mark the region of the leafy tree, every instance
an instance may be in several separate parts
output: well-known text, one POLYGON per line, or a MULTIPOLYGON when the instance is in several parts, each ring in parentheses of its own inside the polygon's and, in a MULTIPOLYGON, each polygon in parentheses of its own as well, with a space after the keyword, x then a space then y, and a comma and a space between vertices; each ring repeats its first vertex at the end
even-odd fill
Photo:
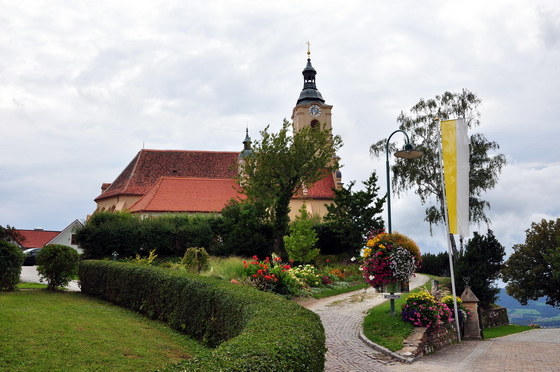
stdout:
POLYGON ((7 224, 5 228, 0 225, 0 241, 2 241, 14 243, 17 241, 22 241, 26 239, 22 235, 14 228, 16 227, 11 227, 7 224))
POLYGON ((350 182, 347 187, 340 189, 334 189, 335 197, 332 204, 327 205, 327 214, 324 218, 325 222, 330 223, 333 230, 340 240, 344 242, 347 247, 347 252, 351 255, 355 255, 365 244, 367 240, 367 232, 374 230, 380 230, 384 228, 384 224, 381 215, 386 197, 381 198, 377 198, 379 188, 377 185, 377 176, 374 170, 368 180, 363 182, 365 189, 360 191, 352 191, 355 181, 350 182))
POLYGON ((250 202, 261 201, 271 213, 270 217, 274 228, 274 249, 277 254, 281 254, 283 236, 287 235, 289 220, 290 205, 291 198, 305 186, 309 187, 338 168, 338 163, 335 157, 337 150, 343 145, 340 136, 332 136, 329 131, 318 128, 306 127, 290 135, 292 124, 285 120, 281 129, 278 133, 270 133, 268 125, 261 133, 262 139, 254 142, 252 153, 245 157, 237 179, 243 186, 242 191, 247 197, 250 202))
POLYGON ((250 257, 255 255, 260 256, 270 256, 272 252, 272 247, 273 233, 272 226, 267 218, 266 211, 262 203, 254 202, 256 203, 240 202, 232 199, 221 211, 222 217, 222 223, 219 229, 219 236, 222 244, 219 247, 216 253, 221 256, 239 255, 240 256, 250 257))
POLYGON ((289 227, 290 235, 283 237, 286 251, 290 260, 300 263, 309 263, 319 255, 319 249, 314 247, 318 239, 316 231, 313 228, 313 221, 308 214, 305 202, 299 210, 300 215, 296 217, 289 227))
POLYGON ((21 271, 21 267, 25 258, 23 252, 16 246, 6 241, 0 240, 0 290, 5 290, 10 291, 14 289, 19 282, 21 271))
POLYGON ((38 266, 37 270, 41 278, 40 281, 47 280, 47 290, 54 290, 58 287, 63 287, 67 285, 77 273, 79 255, 76 250, 69 246, 53 244, 55 245, 48 245, 41 249, 37 255, 36 260, 38 266))
POLYGON ((540 223, 532 223, 531 228, 527 229, 525 243, 514 245, 514 252, 510 256, 501 272, 503 280, 507 283, 506 288, 507 294, 515 298, 523 305, 527 305, 529 300, 536 300, 541 297, 547 297, 546 303, 555 307, 560 307, 560 218, 555 221, 542 219, 540 223))
POLYGON ((498 241, 491 230, 484 236, 475 231, 473 238, 468 241, 464 252, 457 257, 455 264, 455 280, 457 288, 459 294, 463 292, 465 285, 463 278, 470 278, 468 284, 473 292, 480 301, 480 306, 487 309, 492 304, 496 302, 500 291, 495 282, 499 277, 503 264, 505 253, 505 249, 498 241))
POLYGON ((450 277, 449 257, 447 252, 441 252, 437 254, 433 254, 428 252, 423 254, 422 253, 421 268, 417 271, 426 274, 443 277, 450 277))
MULTIPOLYGON (((404 130, 409 135, 411 142, 415 144, 416 148, 424 153, 422 157, 410 162, 405 159, 396 158, 392 169, 392 189, 396 194, 400 194, 410 189, 414 189, 422 204, 430 203, 435 197, 435 205, 430 205, 426 210, 425 220, 430 224, 430 233, 433 226, 445 222, 444 197, 444 192, 440 174, 438 140, 439 130, 436 118, 443 120, 462 118, 470 129, 479 125, 480 112, 478 111, 481 101, 475 94, 463 88, 461 93, 446 92, 442 95, 428 100, 422 99, 412 107, 409 115, 402 112, 397 119, 400 130, 404 130)), ((506 164, 506 157, 502 154, 493 155, 489 152, 499 149, 498 143, 487 140, 484 135, 478 133, 470 135, 469 210, 470 221, 489 224, 491 220, 485 215, 485 210, 490 208, 489 202, 482 199, 482 193, 495 187, 502 169, 506 164)), ((385 154, 387 140, 383 139, 370 147, 371 154, 378 157, 385 154)), ((390 152, 396 150, 396 144, 390 144, 390 152)), ((457 253, 453 239, 451 239, 454 249, 454 253, 457 253)))

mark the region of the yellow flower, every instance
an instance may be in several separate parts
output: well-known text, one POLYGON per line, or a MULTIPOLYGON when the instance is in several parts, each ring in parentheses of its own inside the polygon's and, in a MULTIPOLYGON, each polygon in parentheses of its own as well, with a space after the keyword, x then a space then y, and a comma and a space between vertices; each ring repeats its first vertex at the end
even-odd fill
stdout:
POLYGON ((371 253, 372 249, 370 248, 364 248, 363 253, 363 257, 365 258, 369 257, 369 256, 371 253))
POLYGON ((380 244, 379 247, 383 249, 387 248, 382 244, 380 244))

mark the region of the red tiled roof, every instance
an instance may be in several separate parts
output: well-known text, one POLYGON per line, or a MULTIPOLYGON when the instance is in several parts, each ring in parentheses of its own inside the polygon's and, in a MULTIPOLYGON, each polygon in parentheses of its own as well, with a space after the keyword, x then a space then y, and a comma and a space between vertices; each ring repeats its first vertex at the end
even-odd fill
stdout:
POLYGON ((25 239, 22 241, 18 240, 18 244, 26 249, 35 248, 41 248, 47 243, 61 233, 58 231, 31 230, 17 230, 18 233, 22 235, 25 239))
POLYGON ((324 171, 325 176, 307 189, 307 195, 301 190, 292 198, 302 198, 325 199, 333 199, 335 195, 333 189, 335 186, 334 179, 331 172, 324 171))
POLYGON ((314 184, 308 189, 307 197, 311 198, 324 199, 332 199, 335 195, 333 189, 335 186, 333 177, 331 173, 327 173, 325 177, 318 181, 314 184))
POLYGON ((192 151, 172 150, 148 150, 142 149, 117 178, 95 201, 113 196, 125 194, 132 195, 143 195, 153 186, 160 177, 215 178, 227 179, 234 178, 237 174, 236 164, 239 152, 231 152, 192 151))
POLYGON ((164 212, 203 213, 219 212, 227 203, 230 199, 239 197, 244 198, 244 195, 238 194, 239 186, 232 178, 220 179, 198 178, 161 177, 144 196, 128 209, 127 211, 139 213, 145 212, 160 213, 164 212))

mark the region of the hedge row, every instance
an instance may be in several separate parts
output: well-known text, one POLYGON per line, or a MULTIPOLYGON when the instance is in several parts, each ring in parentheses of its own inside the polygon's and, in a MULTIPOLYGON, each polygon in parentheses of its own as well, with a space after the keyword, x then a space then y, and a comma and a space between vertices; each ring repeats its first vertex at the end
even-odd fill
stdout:
POLYGON ((195 276, 158 268, 106 261, 81 261, 79 271, 82 292, 114 303, 118 305, 147 315, 151 318, 163 321, 175 329, 187 334, 208 346, 207 352, 170 367, 165 371, 323 371, 326 351, 324 330, 319 316, 295 303, 269 293, 260 292, 255 289, 210 278, 195 276))

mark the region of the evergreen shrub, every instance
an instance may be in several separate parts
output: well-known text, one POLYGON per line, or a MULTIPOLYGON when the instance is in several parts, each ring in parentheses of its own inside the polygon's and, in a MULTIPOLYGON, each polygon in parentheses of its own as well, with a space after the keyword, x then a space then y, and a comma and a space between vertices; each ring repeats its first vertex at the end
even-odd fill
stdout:
POLYGON ((204 248, 192 247, 188 248, 181 262, 189 272, 198 274, 202 271, 208 270, 209 266, 209 260, 210 256, 204 248))
POLYGON ((47 282, 48 290, 54 290, 58 287, 63 287, 67 285, 77 273, 79 255, 76 250, 71 247, 63 245, 54 244, 52 245, 48 245, 41 249, 37 255, 36 260, 37 266, 38 264, 37 270, 41 278, 40 281, 46 280, 47 282))
POLYGON ((319 316, 295 303, 272 294, 258 291, 253 288, 219 280, 159 268, 107 261, 81 261, 79 271, 82 292, 114 303, 125 308, 145 314, 151 318, 165 322, 175 329, 191 336, 209 347, 206 353, 197 355, 174 366, 167 367, 167 371, 323 371, 326 351, 324 330, 319 316))
POLYGON ((21 267, 24 261, 25 257, 22 251, 18 247, 13 244, 0 240, 0 290, 5 290, 10 291, 14 289, 19 282, 21 271, 21 267))

